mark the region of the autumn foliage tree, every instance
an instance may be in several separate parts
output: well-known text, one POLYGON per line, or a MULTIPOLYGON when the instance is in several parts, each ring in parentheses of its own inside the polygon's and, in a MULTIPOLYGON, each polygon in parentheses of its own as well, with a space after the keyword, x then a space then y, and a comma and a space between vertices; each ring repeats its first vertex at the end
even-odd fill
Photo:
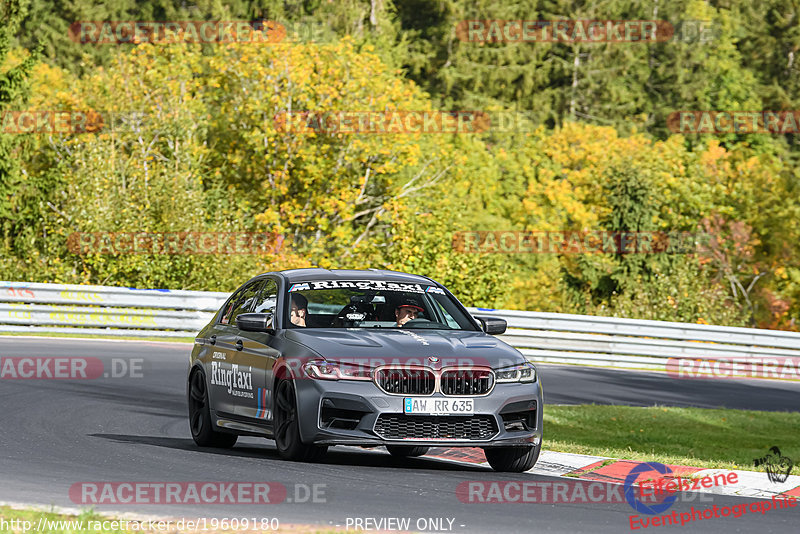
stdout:
POLYGON ((151 5, 119 0, 104 6, 50 6, 49 0, 36 0, 26 16, 21 2, 6 2, 0 45, 0 111, 23 105, 36 110, 88 110, 103 118, 102 128, 79 134, 0 135, 2 252, 0 270, 6 279, 228 290, 255 272, 310 265, 332 268, 380 267, 425 274, 444 282, 469 305, 727 324, 796 328, 800 315, 800 202, 793 138, 759 134, 675 135, 665 128, 664 115, 681 108, 758 109, 764 101, 784 108, 796 100, 792 84, 765 93, 764 85, 795 69, 790 6, 770 1, 778 9, 767 16, 692 0, 657 7, 653 4, 526 2, 514 6, 482 1, 418 0, 406 3, 357 0, 335 3, 240 0, 189 7, 163 2, 151 5), (326 25, 325 39, 316 41, 292 34, 280 43, 156 43, 83 50, 59 35, 42 32, 48 53, 59 50, 70 60, 41 62, 21 48, 9 52, 13 36, 26 45, 12 22, 23 19, 23 28, 37 27, 52 14, 63 28, 65 17, 162 19, 170 17, 209 19, 273 18, 326 25), (465 18, 528 18, 665 18, 677 26, 696 20, 712 23, 711 41, 655 43, 467 43, 457 38, 454 25, 465 18), (466 253, 452 246, 456 232, 489 230, 576 232, 679 232, 712 235, 711 246, 679 254, 466 253), (522 110, 533 122, 524 128, 463 134, 345 132, 316 127, 286 128, 288 116, 345 111, 377 113, 442 109, 522 110), (286 237, 282 249, 256 255, 76 253, 68 247, 70 236, 87 232, 191 232, 272 232, 286 237), (782 30, 777 36, 745 24, 753 17, 782 30), (758 43, 776 43, 774 53, 741 41, 754 32, 758 43), (763 55, 770 67, 758 75, 742 65, 757 65, 763 55))

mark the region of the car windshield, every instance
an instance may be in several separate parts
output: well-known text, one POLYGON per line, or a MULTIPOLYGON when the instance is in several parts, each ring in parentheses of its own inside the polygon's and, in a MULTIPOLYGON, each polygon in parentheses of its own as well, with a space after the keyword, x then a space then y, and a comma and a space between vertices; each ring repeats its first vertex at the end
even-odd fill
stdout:
POLYGON ((286 310, 288 328, 400 328, 409 329, 478 330, 474 323, 442 289, 435 286, 403 282, 381 281, 318 281, 295 283, 290 286, 286 310))

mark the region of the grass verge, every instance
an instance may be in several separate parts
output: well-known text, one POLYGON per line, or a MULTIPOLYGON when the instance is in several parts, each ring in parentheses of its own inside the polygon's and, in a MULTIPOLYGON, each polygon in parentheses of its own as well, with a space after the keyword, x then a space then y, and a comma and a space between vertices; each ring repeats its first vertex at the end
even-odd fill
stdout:
MULTIPOLYGON (((767 455, 771 446, 778 446, 782 454, 800 464, 800 444, 797 439, 800 420, 800 412, 771 412, 718 409, 592 405, 544 406, 544 449, 556 451, 698 467, 765 471, 764 466, 756 467, 753 460, 767 455)), ((800 468, 795 464, 791 474, 800 474, 800 468)))

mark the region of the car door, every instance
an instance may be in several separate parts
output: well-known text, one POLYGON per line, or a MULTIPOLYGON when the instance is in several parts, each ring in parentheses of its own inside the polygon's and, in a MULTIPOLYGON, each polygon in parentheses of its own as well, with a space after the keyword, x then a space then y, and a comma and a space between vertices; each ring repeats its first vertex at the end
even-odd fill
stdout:
MULTIPOLYGON (((262 332, 250 332, 239 330, 239 338, 242 343, 242 349, 236 353, 237 363, 252 372, 253 397, 240 397, 235 414, 262 422, 272 422, 272 403, 271 386, 274 366, 281 352, 269 346, 275 337, 272 333, 262 332)), ((277 306, 278 284, 276 280, 271 278, 266 278, 257 297, 252 311, 256 313, 271 313, 275 316, 277 306)))
POLYGON ((212 406, 218 412, 224 414, 235 414, 237 406, 243 397, 254 396, 252 384, 252 375, 248 369, 241 367, 241 362, 238 356, 243 346, 236 323, 236 316, 251 311, 264 281, 257 280, 249 283, 236 292, 226 305, 208 339, 213 346, 210 364, 209 383, 212 406))
POLYGON ((207 346, 203 362, 208 379, 209 397, 210 407, 213 411, 223 413, 232 413, 233 408, 226 390, 223 386, 225 367, 222 363, 228 362, 229 355, 224 343, 219 342, 226 341, 225 337, 229 332, 227 326, 229 322, 230 316, 243 288, 239 288, 229 298, 221 309, 213 324, 204 333, 205 337, 201 340, 202 344, 207 346))

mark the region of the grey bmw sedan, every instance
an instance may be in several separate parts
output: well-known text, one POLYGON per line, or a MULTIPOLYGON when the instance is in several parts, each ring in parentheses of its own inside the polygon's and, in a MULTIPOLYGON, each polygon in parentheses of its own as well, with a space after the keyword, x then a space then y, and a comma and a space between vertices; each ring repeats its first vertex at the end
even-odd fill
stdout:
POLYGON ((525 472, 536 463, 541 448, 543 392, 536 368, 518 351, 492 335, 505 333, 506 321, 492 316, 473 316, 444 286, 427 277, 383 270, 327 270, 313 268, 266 273, 255 277, 236 290, 196 338, 187 377, 187 395, 191 433, 196 444, 205 447, 233 447, 239 434, 274 439, 279 454, 286 459, 314 461, 334 445, 383 446, 396 456, 423 456, 431 446, 483 448, 490 466, 499 471, 525 472))

